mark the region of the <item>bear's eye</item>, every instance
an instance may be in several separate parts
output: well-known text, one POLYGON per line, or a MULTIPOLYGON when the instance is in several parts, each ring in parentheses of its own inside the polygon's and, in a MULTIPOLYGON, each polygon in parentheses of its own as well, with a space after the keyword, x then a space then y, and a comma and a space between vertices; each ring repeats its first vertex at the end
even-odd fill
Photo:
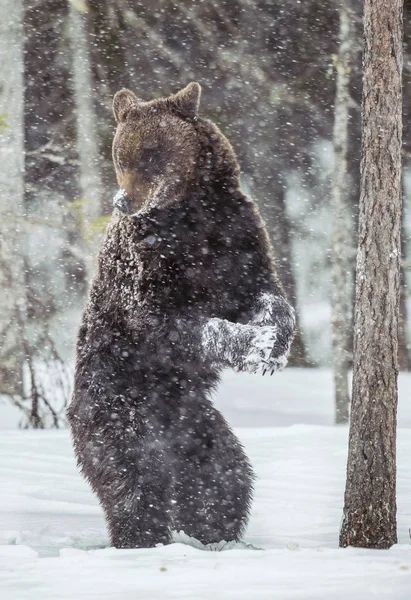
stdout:
POLYGON ((118 160, 117 163, 118 169, 121 175, 125 174, 124 173, 124 167, 120 160, 118 160))

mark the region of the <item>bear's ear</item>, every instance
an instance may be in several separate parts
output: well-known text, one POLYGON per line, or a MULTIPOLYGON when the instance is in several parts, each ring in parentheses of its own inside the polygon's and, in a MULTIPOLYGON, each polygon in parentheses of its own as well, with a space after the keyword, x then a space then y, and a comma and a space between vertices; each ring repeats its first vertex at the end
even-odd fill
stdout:
POLYGON ((196 117, 198 113, 201 91, 200 85, 196 82, 192 82, 183 89, 167 99, 169 104, 183 117, 194 118, 196 117))
POLYGON ((136 108, 141 102, 135 95, 133 92, 127 89, 122 89, 116 93, 113 99, 113 110, 114 116, 118 124, 119 123, 124 122, 128 114, 132 108, 136 108))

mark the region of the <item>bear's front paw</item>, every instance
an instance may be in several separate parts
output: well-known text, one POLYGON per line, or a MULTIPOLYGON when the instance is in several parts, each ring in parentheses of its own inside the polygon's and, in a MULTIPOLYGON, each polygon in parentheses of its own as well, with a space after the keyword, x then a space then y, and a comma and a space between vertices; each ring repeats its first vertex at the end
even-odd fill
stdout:
POLYGON ((252 338, 248 352, 244 358, 244 361, 239 370, 246 371, 255 374, 260 373, 264 375, 267 373, 272 374, 276 371, 285 367, 288 353, 279 355, 275 352, 276 344, 278 340, 278 330, 277 326, 264 326, 258 328, 256 333, 252 338))

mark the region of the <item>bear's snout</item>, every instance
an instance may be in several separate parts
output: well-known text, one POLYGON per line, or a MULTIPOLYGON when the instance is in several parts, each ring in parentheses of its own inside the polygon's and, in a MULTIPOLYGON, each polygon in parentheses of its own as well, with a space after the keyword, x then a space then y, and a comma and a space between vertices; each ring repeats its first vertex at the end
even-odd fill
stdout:
POLYGON ((131 200, 130 198, 124 189, 119 189, 115 195, 113 199, 113 205, 123 213, 128 214, 131 212, 131 200))

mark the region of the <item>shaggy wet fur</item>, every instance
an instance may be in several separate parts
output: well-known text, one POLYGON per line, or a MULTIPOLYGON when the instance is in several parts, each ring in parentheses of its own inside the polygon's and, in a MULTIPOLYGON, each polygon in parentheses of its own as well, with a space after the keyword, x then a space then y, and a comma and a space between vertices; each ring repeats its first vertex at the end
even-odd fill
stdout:
MULTIPOLYGON (((246 524, 251 504, 253 473, 243 448, 220 413, 212 406, 211 393, 217 384, 222 367, 271 372, 285 364, 292 337, 295 319, 275 276, 267 233, 254 203, 239 190, 239 168, 231 147, 214 124, 161 104, 163 122, 169 113, 172 119, 181 119, 195 141, 197 160, 172 200, 156 203, 132 215, 115 210, 99 254, 97 274, 93 280, 78 339, 74 394, 68 413, 78 463, 99 498, 106 516, 114 547, 146 547, 169 542, 171 529, 180 530, 204 543, 240 539, 246 524)), ((122 127, 134 127, 142 115, 125 110, 118 116, 122 127)))

